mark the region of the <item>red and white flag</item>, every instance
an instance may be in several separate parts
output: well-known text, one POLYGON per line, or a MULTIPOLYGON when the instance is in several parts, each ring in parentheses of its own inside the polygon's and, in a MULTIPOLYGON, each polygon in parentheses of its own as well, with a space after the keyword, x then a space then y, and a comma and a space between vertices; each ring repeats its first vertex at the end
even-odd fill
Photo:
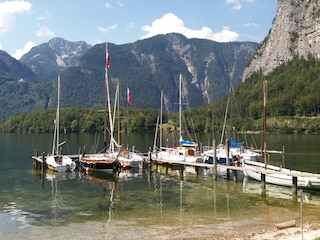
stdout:
POLYGON ((128 87, 127 90, 127 100, 129 105, 131 105, 132 104, 130 91, 128 87))
POLYGON ((109 69, 110 65, 110 57, 108 53, 107 42, 106 45, 106 69, 109 69))

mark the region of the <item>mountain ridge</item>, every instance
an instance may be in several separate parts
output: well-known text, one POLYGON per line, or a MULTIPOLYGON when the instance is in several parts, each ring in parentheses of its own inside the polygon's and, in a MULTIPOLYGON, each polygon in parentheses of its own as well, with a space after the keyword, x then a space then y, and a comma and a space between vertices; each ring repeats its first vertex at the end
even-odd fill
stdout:
MULTIPOLYGON (((134 107, 149 108, 160 108, 160 92, 163 91, 165 102, 170 111, 177 111, 177 107, 174 103, 178 100, 178 79, 181 72, 185 80, 185 94, 188 98, 188 103, 190 107, 206 105, 227 94, 230 85, 236 86, 241 83, 242 72, 246 63, 253 55, 258 46, 258 43, 246 42, 221 43, 202 39, 189 39, 180 34, 173 33, 164 35, 159 35, 132 43, 119 45, 108 43, 109 53, 111 57, 109 73, 111 100, 114 96, 116 86, 120 80, 121 92, 121 98, 125 100, 126 88, 130 88, 134 107)), ((82 41, 70 42, 61 38, 54 38, 48 42, 35 47, 28 53, 23 56, 20 61, 12 60, 15 64, 29 68, 32 76, 22 92, 20 86, 16 83, 10 85, 3 78, 1 99, 3 103, 3 107, 0 113, 0 118, 5 118, 14 114, 41 109, 54 108, 56 104, 56 81, 57 75, 61 75, 61 93, 63 97, 63 106, 68 107, 74 106, 91 107, 103 106, 105 57, 105 43, 98 44, 91 46, 82 41)), ((19 76, 19 72, 11 77, 17 81, 26 76, 19 76)), ((7 70, 5 66, 0 69, 0 74, 6 75, 7 70)))

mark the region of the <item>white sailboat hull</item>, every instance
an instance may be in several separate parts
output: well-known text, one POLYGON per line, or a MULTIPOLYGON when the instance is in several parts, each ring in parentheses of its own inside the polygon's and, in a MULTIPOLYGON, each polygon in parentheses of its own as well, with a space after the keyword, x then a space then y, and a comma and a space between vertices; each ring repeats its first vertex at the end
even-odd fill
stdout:
POLYGON ((267 165, 266 169, 264 163, 247 160, 243 159, 242 164, 244 168, 243 172, 245 176, 249 177, 258 181, 261 181, 261 173, 259 172, 247 170, 247 169, 268 170, 276 172, 274 173, 265 173, 266 179, 266 183, 283 186, 290 187, 293 185, 293 175, 297 175, 297 187, 301 188, 312 189, 320 189, 320 179, 319 174, 315 174, 293 170, 288 169, 279 167, 272 165, 267 165))
POLYGON ((185 162, 185 157, 177 154, 178 153, 174 152, 168 150, 166 151, 161 151, 154 153, 151 154, 151 158, 154 160, 160 161, 173 162, 185 162))
POLYGON ((70 157, 63 155, 57 155, 55 156, 48 156, 46 159, 46 163, 48 168, 53 171, 58 172, 65 172, 74 171, 76 167, 76 165, 70 157))

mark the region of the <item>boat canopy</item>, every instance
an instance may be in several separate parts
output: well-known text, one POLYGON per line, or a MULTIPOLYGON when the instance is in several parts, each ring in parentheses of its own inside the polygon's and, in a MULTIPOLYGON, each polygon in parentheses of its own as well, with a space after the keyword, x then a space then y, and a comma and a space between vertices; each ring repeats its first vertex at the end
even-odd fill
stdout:
POLYGON ((242 147, 244 143, 245 142, 235 142, 231 137, 230 142, 230 146, 231 148, 242 147))
POLYGON ((181 139, 179 141, 180 146, 181 146, 196 147, 197 145, 198 144, 192 141, 190 141, 181 139))

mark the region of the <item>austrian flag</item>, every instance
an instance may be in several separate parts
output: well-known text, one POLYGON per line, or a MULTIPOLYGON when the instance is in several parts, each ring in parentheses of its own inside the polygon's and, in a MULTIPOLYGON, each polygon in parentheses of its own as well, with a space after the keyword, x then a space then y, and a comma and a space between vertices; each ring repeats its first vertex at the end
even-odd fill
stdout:
POLYGON ((127 100, 129 105, 131 105, 132 104, 130 91, 128 87, 127 90, 127 100))
POLYGON ((106 69, 109 69, 110 65, 110 57, 108 51, 107 42, 106 45, 106 69))

